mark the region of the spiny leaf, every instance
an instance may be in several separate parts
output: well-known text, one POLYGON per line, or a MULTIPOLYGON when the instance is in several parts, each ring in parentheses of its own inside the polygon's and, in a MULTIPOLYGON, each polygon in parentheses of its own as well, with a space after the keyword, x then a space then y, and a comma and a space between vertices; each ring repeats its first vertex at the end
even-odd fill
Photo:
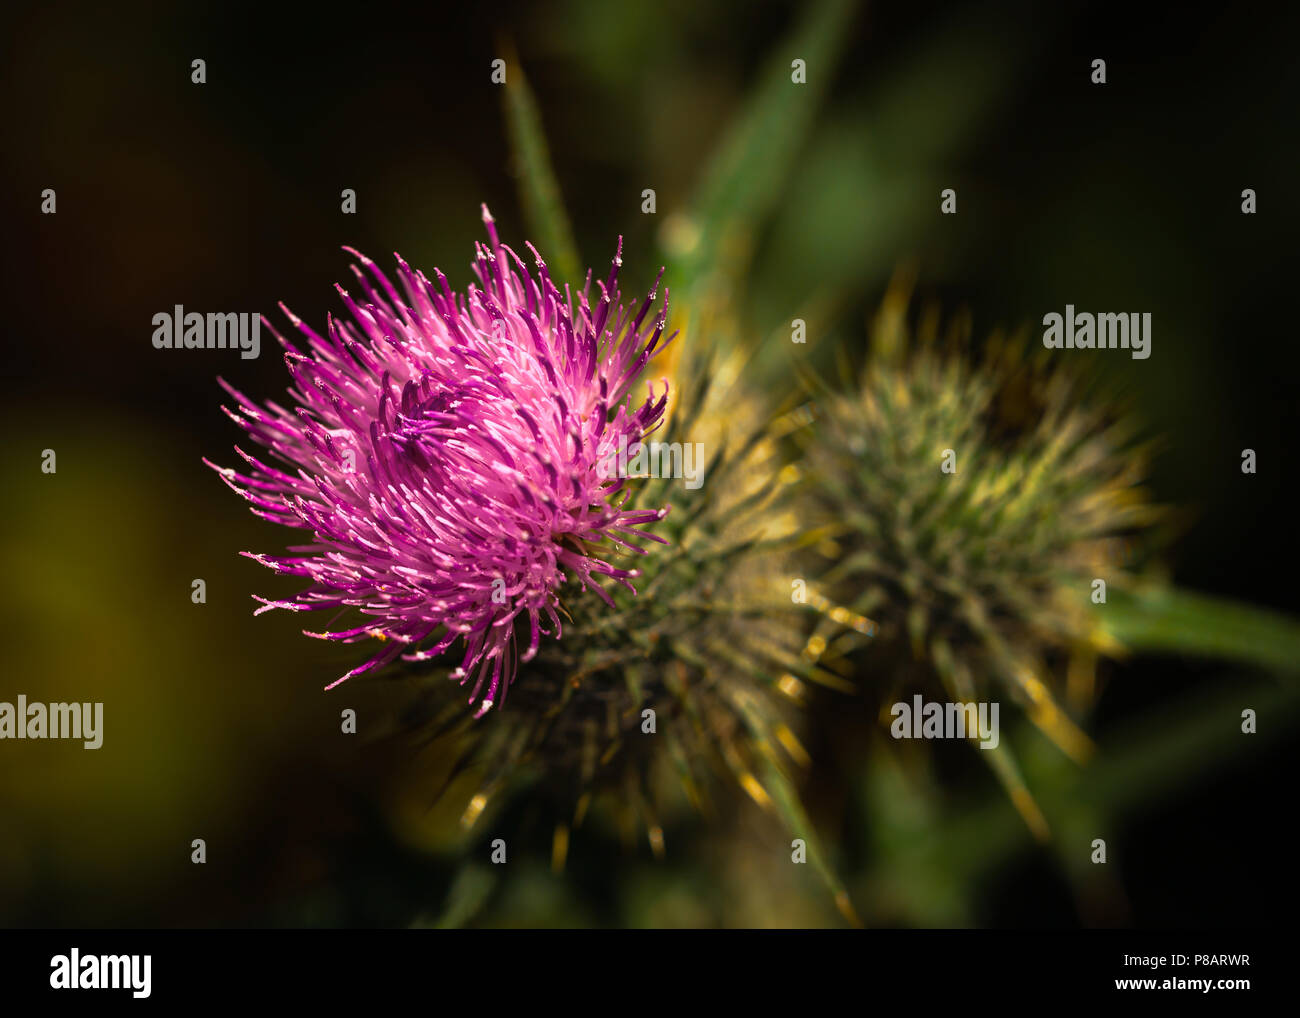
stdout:
POLYGON ((497 882, 496 874, 490 866, 467 864, 460 869, 450 889, 442 913, 431 923, 434 929, 455 929, 464 927, 481 911, 497 882))
MULTIPOLYGON (((1078 854, 1079 839, 1067 836, 1081 829, 1086 817, 1105 824, 1142 809, 1207 772, 1232 766, 1235 759, 1260 752, 1262 741, 1290 739, 1300 712, 1300 695, 1294 685, 1251 682, 1250 675, 1229 676, 1219 689, 1129 720, 1103 743, 1092 763, 1082 768, 1065 758, 1047 740, 1018 739, 1024 732, 1008 733, 1009 741, 1029 743, 1022 761, 1027 781, 1035 788, 1053 829, 1057 831, 1056 852, 1078 854), (1242 738, 1239 712, 1244 702, 1275 719, 1275 723, 1255 737, 1242 738)), ((950 880, 960 889, 978 885, 983 876, 1033 843, 1024 822, 1000 795, 955 811, 939 813, 936 797, 922 795, 914 783, 893 782, 862 799, 863 823, 891 837, 880 845, 879 864, 850 881, 856 897, 868 900, 870 888, 883 885, 906 892, 909 920, 930 925, 941 920, 923 906, 928 880, 950 880), (930 811, 906 818, 928 806, 930 811)), ((875 759, 863 770, 863 788, 878 784, 894 771, 875 759)), ((1063 867, 1073 881, 1079 866, 1063 867)), ((970 892, 959 889, 957 900, 966 901, 970 892)))
POLYGON ((1162 586, 1152 586, 1129 591, 1114 590, 1102 616, 1103 633, 1131 650, 1175 652, 1234 660, 1273 668, 1292 674, 1300 669, 1300 621, 1277 613, 1241 603, 1162 586))
POLYGON ((820 841, 812 827, 800 799, 789 778, 775 765, 768 761, 763 762, 764 787, 771 799, 775 811, 790 834, 804 841, 808 859, 818 876, 834 897, 837 907, 848 922, 855 926, 862 925, 853 907, 847 891, 823 851, 820 841))
POLYGON ((710 159, 691 207, 699 239, 685 254, 680 270, 694 288, 696 277, 712 273, 723 244, 737 230, 755 230, 776 200, 841 58, 856 5, 855 0, 822 0, 813 7, 800 27, 776 48, 747 105, 710 159), (807 79, 805 84, 793 83, 791 63, 796 59, 805 61, 807 79))
POLYGON ((512 48, 506 47, 509 54, 506 83, 503 87, 503 108, 517 175, 520 201, 532 235, 537 238, 537 246, 547 260, 553 278, 562 286, 565 281, 580 287, 582 269, 571 227, 554 173, 537 103, 512 48))

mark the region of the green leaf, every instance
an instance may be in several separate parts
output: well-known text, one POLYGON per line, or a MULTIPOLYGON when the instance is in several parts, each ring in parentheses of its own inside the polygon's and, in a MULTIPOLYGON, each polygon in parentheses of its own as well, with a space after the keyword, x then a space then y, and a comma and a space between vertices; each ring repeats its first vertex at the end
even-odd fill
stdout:
POLYGON ((553 168, 536 100, 521 68, 511 52, 503 94, 503 107, 509 140, 514 159, 521 204, 535 245, 546 260, 552 277, 562 289, 565 282, 579 287, 585 275, 553 168))
POLYGON ((1113 590, 1106 606, 1102 607, 1104 632, 1130 650, 1173 652, 1247 662, 1291 673, 1300 670, 1300 621, 1271 611, 1215 597, 1157 586, 1129 592, 1113 590))
POLYGON ((720 254, 740 246, 747 251, 749 239, 777 199, 843 54, 857 0, 820 0, 793 34, 783 40, 771 57, 746 106, 711 157, 691 204, 693 223, 684 232, 686 249, 669 254, 680 255, 679 273, 694 285, 698 275, 711 273, 720 254), (792 81, 792 61, 805 61, 806 84, 792 81))
POLYGON ((440 915, 419 917, 413 925, 419 928, 448 929, 464 928, 483 908, 497 882, 497 875, 490 866, 468 863, 459 868, 448 893, 440 915))
MULTIPOLYGON (((1211 773, 1240 764, 1272 742, 1292 739, 1300 714, 1300 693, 1295 685, 1260 681, 1256 675, 1240 674, 1226 677, 1219 687, 1128 719, 1109 734, 1088 766, 1080 767, 1063 756, 1047 738, 1029 728, 1003 733, 1006 740, 1020 744, 1024 779, 1042 805, 1053 834, 1053 845, 1072 881, 1089 872, 1087 844, 1122 817, 1141 812, 1180 793, 1211 773), (1273 719, 1258 735, 1243 737, 1240 725, 1243 704, 1273 719)), ((885 887, 904 903, 907 921, 917 925, 956 925, 964 921, 959 912, 976 899, 986 875, 1034 845, 1028 829, 1003 794, 953 809, 941 809, 941 799, 922 772, 904 774, 897 762, 883 754, 863 763, 858 822, 874 833, 876 857, 871 867, 854 875, 850 883, 855 899, 871 902, 873 889, 885 887), (934 888, 946 891, 942 912, 935 913, 934 888)))
POLYGON ((817 875, 833 896, 837 907, 848 922, 856 927, 861 925, 847 891, 833 868, 805 811, 798 793, 789 778, 775 764, 765 761, 763 765, 763 785, 771 798, 775 811, 790 834, 804 841, 807 858, 817 875))

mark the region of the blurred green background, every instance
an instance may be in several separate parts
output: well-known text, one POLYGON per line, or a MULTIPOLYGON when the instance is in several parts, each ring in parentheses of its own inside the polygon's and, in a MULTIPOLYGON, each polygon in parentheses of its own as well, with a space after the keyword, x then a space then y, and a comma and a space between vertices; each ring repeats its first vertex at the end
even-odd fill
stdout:
MULTIPOLYGON (((0 539, 5 561, 2 699, 104 700, 105 747, 93 753, 64 743, 0 743, 0 926, 376 924, 799 926, 842 922, 821 885, 788 863, 788 839, 747 800, 668 830, 666 861, 594 824, 574 838, 565 874, 550 872, 550 831, 530 824, 526 804, 476 827, 471 867, 459 866, 458 812, 434 801, 429 754, 339 733, 339 711, 357 709, 363 735, 379 729, 401 697, 391 682, 354 682, 326 695, 321 688, 353 663, 348 649, 301 637, 301 620, 284 613, 253 618, 250 596, 294 589, 237 552, 277 550, 292 536, 254 518, 199 460, 233 463, 238 431, 219 410, 218 373, 255 398, 281 398, 288 380, 269 334, 256 362, 226 351, 154 351, 151 315, 172 308, 273 311, 277 299, 320 328, 355 245, 384 265, 391 251, 463 288, 485 201, 512 246, 528 235, 490 61, 503 55, 531 81, 583 261, 603 267, 622 233, 629 291, 666 262, 692 296, 732 307, 757 383, 779 400, 790 380, 775 336, 800 312, 815 324, 819 351, 863 344, 865 322, 899 263, 916 265, 918 295, 972 315, 977 336, 1063 307, 1153 312, 1152 358, 1098 357, 1163 442, 1153 482, 1157 498, 1185 509, 1172 569, 1180 585, 1295 614, 1298 608, 1290 447, 1297 430, 1293 287, 1298 219, 1296 14, 1174 6, 1160 13, 1086 4, 573 3, 281 13, 265 5, 30 5, 9 14, 3 49, 6 302, 0 539), (763 120, 746 121, 772 71, 809 58, 808 85, 763 120), (773 157, 729 177, 718 149, 746 122, 773 139, 773 157), (487 865, 486 838, 517 829, 508 876, 487 865), (726 274, 699 280, 701 239, 725 245, 726 274), (708 206, 739 210, 721 234, 697 215, 708 206), (938 215, 943 187, 957 189, 959 215, 938 215), (1108 60, 1108 85, 1088 83, 1093 58, 1108 60), (1241 448, 1258 451, 1259 474, 1240 474, 1241 448), (58 214, 40 215, 41 189, 57 189, 58 214), (190 841, 207 839, 208 864, 190 865, 190 841), (1240 214, 1244 187, 1258 191, 1259 214, 1240 214), (341 189, 356 189, 357 215, 340 214, 341 189), (207 84, 190 84, 192 59, 207 60, 207 84), (40 473, 44 448, 57 450, 58 474, 40 473), (656 189, 658 213, 641 214, 642 189, 656 189), (207 604, 190 603, 194 577, 207 580, 207 604)), ((1281 820, 1294 772, 1295 678, 1168 655, 1111 666, 1091 729, 1103 750, 1082 773, 1023 733, 1024 768, 1059 839, 1036 847, 991 777, 959 746, 913 758, 865 723, 828 735, 805 787, 811 812, 866 922, 887 925, 1197 926, 1262 922, 1277 913, 1291 857, 1281 820), (1068 844, 1111 840, 1104 877, 1068 844), (1245 706, 1261 711, 1259 736, 1236 733, 1245 706)))

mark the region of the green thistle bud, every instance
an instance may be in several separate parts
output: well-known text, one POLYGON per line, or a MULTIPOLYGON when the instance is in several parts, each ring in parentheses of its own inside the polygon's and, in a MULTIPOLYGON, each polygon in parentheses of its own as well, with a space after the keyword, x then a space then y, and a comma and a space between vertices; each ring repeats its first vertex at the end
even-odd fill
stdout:
MULTIPOLYGON (((993 337, 979 360, 970 355, 960 320, 942 344, 936 314, 925 315, 916 336, 907 327, 908 285, 894 284, 872 329, 872 348, 859 374, 838 390, 818 382, 817 422, 803 432, 819 512, 837 527, 827 584, 829 592, 880 625, 868 672, 894 676, 895 692, 905 685, 937 679, 953 701, 973 702, 996 686, 1010 692, 1037 725, 1074 758, 1086 758, 1091 743, 1058 704, 1063 685, 1071 685, 1071 705, 1087 701, 1096 655, 1115 649, 1102 633, 1100 591, 1131 585, 1134 542, 1158 516, 1140 486, 1147 460, 1126 414, 1091 404, 1083 381, 1063 364, 1046 362, 1044 350, 1026 350, 1026 338, 993 337)), ((999 774, 1015 788, 1014 767, 1004 760, 999 774)), ((1034 809, 1026 809, 1032 827, 1042 827, 1034 809)))

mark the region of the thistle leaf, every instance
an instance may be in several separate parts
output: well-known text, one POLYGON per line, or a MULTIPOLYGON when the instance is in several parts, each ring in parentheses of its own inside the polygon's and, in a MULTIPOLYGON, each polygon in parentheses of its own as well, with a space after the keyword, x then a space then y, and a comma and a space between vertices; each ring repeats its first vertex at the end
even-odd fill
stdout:
POLYGON ((547 253, 553 278, 578 285, 581 279, 581 265, 569 220, 551 162, 549 151, 536 100, 512 48, 508 48, 508 74, 503 90, 503 111, 517 176, 520 201, 531 235, 537 239, 538 249, 547 253))
POLYGON ((449 892, 441 914, 434 919, 426 921, 429 927, 439 929, 456 929, 466 927, 483 908, 497 883, 497 876, 492 867, 479 864, 466 864, 458 872, 449 892))
POLYGON ((770 797, 772 806, 789 833, 804 840, 809 861, 817 875, 831 893, 840 912, 851 925, 860 927, 862 923, 853 907, 848 893, 827 857, 818 837, 815 833, 797 792, 789 779, 780 768, 766 761, 763 770, 765 790, 770 797))
POLYGON ((737 235, 756 229, 776 200, 806 136, 850 36, 849 27, 857 6, 856 0, 820 0, 793 34, 783 40, 771 57, 743 112, 738 116, 707 164, 692 204, 696 241, 684 252, 678 267, 690 286, 696 287, 717 268, 715 262, 737 235), (798 59, 805 63, 806 84, 792 82, 792 61, 798 59))
POLYGON ((1114 591, 1106 608, 1102 624, 1104 633, 1130 650, 1175 652, 1247 662, 1293 674, 1300 669, 1300 621, 1259 607, 1162 586, 1152 586, 1129 591, 1114 591))

